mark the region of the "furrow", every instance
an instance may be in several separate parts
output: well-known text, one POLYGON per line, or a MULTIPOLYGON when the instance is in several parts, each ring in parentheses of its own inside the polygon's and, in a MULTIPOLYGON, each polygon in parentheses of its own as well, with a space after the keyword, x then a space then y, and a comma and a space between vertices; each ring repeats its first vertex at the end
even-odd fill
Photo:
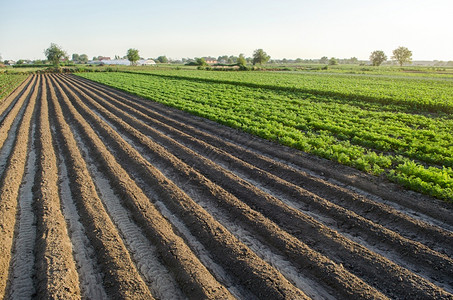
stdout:
MULTIPOLYGON (((387 207, 391 210, 399 209, 400 216, 404 216, 408 211, 413 211, 411 217, 416 218, 420 215, 425 217, 419 219, 430 221, 439 226, 446 224, 453 227, 453 217, 449 212, 450 210, 443 201, 427 197, 419 194, 415 197, 407 193, 401 192, 399 187, 385 181, 376 181, 375 177, 328 160, 318 158, 306 153, 280 145, 228 127, 219 125, 212 121, 193 117, 186 113, 149 101, 138 99, 139 102, 157 112, 162 116, 175 118, 182 124, 186 124, 190 127, 195 128, 205 136, 208 135, 213 140, 212 144, 217 145, 245 160, 251 155, 257 157, 265 159, 263 164, 256 164, 265 168, 267 163, 270 170, 274 169, 274 164, 269 164, 270 161, 275 161, 302 173, 302 178, 298 178, 296 181, 303 179, 300 183, 313 192, 321 192, 328 191, 330 186, 334 187, 333 200, 338 192, 336 187, 345 186, 344 192, 350 186, 364 194, 369 194, 383 199, 387 207), (229 145, 235 147, 225 147, 229 145), (238 144, 241 148, 237 148, 238 144)), ((362 211, 368 213, 374 211, 367 209, 368 204, 376 209, 375 201, 367 201, 362 211)), ((358 201, 352 201, 356 206, 358 201)), ((357 198, 357 193, 352 194, 357 198)), ((284 170, 284 174, 288 171, 284 170)))
MULTIPOLYGON (((365 236, 369 244, 379 244, 380 249, 386 245, 388 250, 395 253, 403 263, 409 262, 414 270, 422 271, 432 277, 442 277, 447 279, 452 277, 453 264, 450 259, 433 251, 425 246, 402 237, 351 212, 328 202, 323 199, 309 193, 296 186, 289 184, 274 176, 234 159, 230 159, 220 162, 231 170, 240 170, 241 178, 250 178, 274 191, 282 197, 289 199, 296 204, 303 201, 302 206, 309 207, 311 211, 317 211, 322 215, 327 216, 335 222, 341 223, 341 228, 348 228, 348 233, 365 236)), ((114 111, 124 120, 140 131, 147 134, 167 148, 173 149, 172 153, 200 172, 207 176, 240 199, 254 199, 247 202, 254 207, 259 207, 259 203, 268 202, 266 193, 258 190, 239 177, 226 172, 206 159, 199 159, 196 154, 176 144, 166 136, 156 133, 152 128, 145 126, 112 106, 110 106, 108 111, 114 111)), ((212 148, 211 155, 207 158, 215 158, 214 161, 218 161, 218 157, 227 155, 212 148)), ((184 142, 196 148, 196 141, 186 138, 184 142)), ((373 269, 368 271, 374 282, 376 271, 373 269)), ((292 214, 288 208, 284 213, 288 215, 292 214)), ((270 208, 270 212, 276 212, 276 208, 270 208)), ((275 198, 270 201, 279 202, 275 198)), ((275 220, 279 223, 283 220, 275 220)), ((103 105, 109 106, 108 102, 103 105)))
POLYGON ((59 144, 59 148, 63 152, 67 165, 70 182, 71 192, 75 202, 88 236, 96 251, 97 257, 104 275, 103 281, 106 292, 109 297, 117 299, 125 299, 129 298, 140 299, 151 299, 153 298, 148 288, 137 271, 135 266, 116 228, 112 222, 96 192, 95 186, 69 126, 64 119, 59 101, 63 101, 58 98, 55 92, 56 86, 50 84, 51 104, 49 108, 57 129, 57 134, 55 138, 59 144))
POLYGON ((37 166, 38 170, 35 177, 34 196, 35 200, 34 205, 37 218, 36 265, 37 288, 38 298, 45 299, 57 298, 62 299, 80 299, 79 279, 74 259, 72 255, 72 247, 67 229, 67 225, 61 210, 58 182, 57 158, 53 146, 53 142, 50 130, 47 93, 48 83, 42 81, 41 90, 41 96, 38 102, 39 109, 38 126, 35 138, 35 148, 39 158, 37 166))
POLYGON ((31 139, 29 142, 29 151, 26 166, 26 171, 24 176, 22 185, 20 189, 18 201, 19 208, 16 235, 14 243, 14 249, 12 257, 11 271, 8 295, 7 299, 31 299, 36 293, 35 282, 34 277, 36 276, 35 263, 35 256, 34 252, 36 237, 36 219, 33 207, 33 194, 32 189, 34 184, 34 180, 36 172, 36 152, 33 146, 36 127, 33 123, 31 130, 31 139))
MULTIPOLYGON (((344 271, 340 266, 336 266, 330 261, 318 255, 294 238, 279 229, 276 225, 271 223, 260 215, 241 204, 239 200, 228 194, 198 174, 192 171, 180 163, 174 161, 177 160, 159 146, 154 144, 135 130, 128 126, 118 118, 110 115, 109 119, 113 119, 116 124, 120 124, 122 132, 132 132, 144 145, 148 149, 161 155, 153 158, 156 162, 163 160, 169 161, 166 166, 161 166, 161 169, 170 168, 176 168, 178 174, 188 174, 188 177, 177 178, 179 185, 187 187, 188 191, 193 190, 204 190, 200 197, 211 198, 217 198, 220 203, 229 201, 232 209, 239 214, 244 214, 244 210, 248 210, 247 216, 244 217, 253 228, 261 228, 261 231, 265 231, 262 227, 267 229, 265 233, 259 232, 263 236, 274 236, 274 245, 280 249, 284 249, 285 253, 297 261, 301 267, 311 266, 318 269, 317 280, 323 279, 328 282, 327 286, 331 285, 336 286, 336 290, 344 292, 343 296, 360 293, 360 296, 365 297, 378 293, 352 275, 344 271), (308 258, 302 259, 300 253, 304 253, 308 258), (326 265, 331 264, 330 269, 322 265, 326 265), (332 268, 335 270, 332 275, 332 268)), ((89 99, 85 97, 86 98, 89 103, 89 99)))
POLYGON ((33 84, 32 81, 35 77, 30 75, 30 76, 21 83, 18 88, 6 97, 0 104, 0 124, 2 124, 5 118, 16 104, 16 103, 23 94, 26 93, 27 89, 26 88, 33 84))
MULTIPOLYGON (((227 127, 221 126, 211 121, 191 116, 186 113, 155 103, 132 96, 112 88, 84 79, 79 79, 85 84, 126 102, 131 102, 130 99, 134 99, 133 106, 139 110, 145 112, 154 118, 161 120, 166 120, 165 123, 172 122, 172 126, 176 128, 183 128, 185 132, 193 132, 190 134, 202 134, 198 137, 207 141, 211 140, 210 144, 220 146, 228 152, 233 153, 242 159, 265 160, 261 165, 250 161, 251 164, 265 168, 267 164, 271 171, 276 166, 270 161, 281 161, 286 165, 293 165, 296 169, 309 170, 316 173, 316 177, 303 175, 297 181, 302 179, 301 185, 308 180, 306 187, 315 187, 310 191, 317 192, 328 191, 331 184, 317 177, 335 178, 347 185, 358 186, 374 195, 382 197, 391 206, 404 206, 403 211, 414 210, 414 217, 422 214, 441 221, 435 225, 448 224, 453 227, 453 217, 443 203, 434 199, 426 201, 415 199, 400 192, 390 184, 375 184, 371 177, 357 174, 358 172, 325 160, 315 158, 309 155, 304 154, 299 151, 278 145, 252 136, 227 127), (321 185, 321 189, 317 188, 321 185)), ((352 209, 360 208, 357 214, 370 213, 379 208, 373 201, 366 201, 365 206, 357 205, 358 201, 354 201, 357 196, 354 192, 352 209), (369 205, 374 208, 368 210, 369 205)), ((400 217, 405 217, 403 213, 393 217, 392 222, 400 222, 400 217)), ((335 195, 342 191, 337 186, 333 186, 335 195)), ((336 197, 348 199, 352 197, 336 197)), ((287 169, 282 172, 287 174, 287 169)))
MULTIPOLYGON (((405 296, 411 288, 417 293, 430 290, 435 294, 438 288, 426 281, 379 255, 373 253, 364 247, 340 236, 336 233, 291 207, 283 204, 280 200, 270 196, 249 184, 240 178, 226 172, 206 159, 198 158, 196 154, 158 133, 154 129, 139 122, 92 94, 97 100, 120 116, 114 123, 122 127, 122 131, 127 132, 126 126, 122 125, 122 120, 126 120, 141 132, 145 133, 166 146, 174 154, 178 157, 185 160, 187 164, 197 169, 251 206, 258 209, 303 240, 315 245, 316 249, 331 258, 346 265, 350 270, 362 274, 372 285, 385 290, 391 285, 393 293, 400 293, 405 296), (302 235, 299 227, 304 224, 306 229, 302 235), (403 273, 403 283, 394 284, 399 281, 403 273), (336 249, 345 249, 341 253, 337 253, 336 249), (289 215, 293 222, 287 221, 289 215), (376 272, 376 268, 381 271, 376 272)), ((253 177, 257 180, 261 179, 292 199, 306 199, 311 209, 317 208, 329 213, 336 220, 345 222, 350 226, 360 226, 367 236, 375 236, 374 243, 382 243, 392 239, 394 248, 399 249, 403 262, 411 255, 414 268, 420 270, 424 261, 427 273, 432 276, 441 277, 440 281, 448 281, 453 267, 451 260, 419 244, 414 243, 382 228, 355 214, 335 206, 316 196, 306 192, 295 186, 287 186, 277 178, 265 177, 263 172, 250 172, 251 166, 248 166, 247 176, 253 177), (417 266, 417 257, 419 262, 417 266)), ((196 189, 204 184, 202 178, 197 182, 192 178, 181 178, 179 179, 188 190, 196 189)), ((144 138, 137 137, 139 143, 152 150, 153 144, 143 142, 144 138)), ((226 164, 233 166, 240 164, 240 161, 230 160, 226 164)), ((181 168, 177 173, 182 174, 190 172, 181 168)), ((156 148, 155 153, 161 153, 165 150, 156 148)), ((164 156, 153 159, 159 161, 165 160, 164 156)), ((218 157, 224 153, 215 153, 212 157, 218 157)), ((172 167, 170 163, 161 169, 166 169, 172 167)), ((204 197, 215 198, 207 192, 204 197)), ((225 205, 228 201, 222 200, 219 205, 225 205)))
MULTIPOLYGON (((316 210, 320 214, 330 218, 341 224, 341 228, 348 228, 349 233, 359 235, 365 235, 369 244, 378 244, 381 248, 385 245, 405 261, 409 260, 416 270, 425 265, 426 270, 434 276, 441 270, 445 277, 452 277, 453 268, 451 260, 421 244, 405 238, 354 213, 339 206, 332 204, 317 196, 303 190, 294 184, 286 182, 279 177, 255 167, 236 158, 228 153, 196 139, 150 118, 137 111, 133 111, 134 115, 139 115, 155 128, 161 130, 165 136, 154 133, 129 115, 122 114, 116 107, 131 113, 129 108, 115 101, 115 107, 92 94, 96 98, 112 112, 115 111, 135 127, 145 131, 161 144, 169 148, 171 143, 166 136, 170 136, 185 145, 217 163, 227 167, 228 169, 244 178, 249 177, 265 186, 275 190, 297 203, 301 202, 300 206, 310 207, 311 210, 316 210)), ((439 245, 435 248, 442 252, 450 253, 448 245, 452 244, 453 233, 438 230, 425 232, 418 227, 415 231, 411 231, 412 235, 424 233, 426 237, 434 236, 439 245)), ((239 197, 248 198, 256 198, 256 195, 248 195, 237 191, 238 187, 235 181, 241 181, 238 177, 234 178, 231 176, 219 174, 214 180, 239 197)), ((193 161, 194 156, 190 154, 186 163, 195 167, 201 172, 207 171, 206 162, 193 161)), ((417 227, 415 222, 404 224, 403 228, 413 225, 417 227)), ((338 197, 342 197, 340 189, 338 197)), ((246 185, 242 179, 242 186, 246 185)), ((382 213, 378 214, 382 218, 382 213)), ((178 156, 183 155, 174 153, 178 156)))
MULTIPOLYGON (((74 109, 65 107, 66 114, 72 114, 69 116, 74 122, 83 123, 82 131, 86 130, 85 137, 86 141, 90 143, 97 160, 101 161, 105 169, 106 174, 112 182, 114 187, 118 185, 117 191, 129 209, 134 212, 134 217, 140 225, 143 225, 147 234, 150 238, 159 248, 160 255, 170 267, 183 290, 190 298, 232 298, 224 287, 217 282, 193 254, 191 250, 185 245, 183 240, 174 233, 171 225, 156 209, 149 200, 135 183, 116 161, 112 154, 109 153, 105 146, 74 109)), ((65 102, 65 106, 69 104, 69 100, 64 92, 59 90, 65 102)))
POLYGON ((94 179, 99 195, 116 225, 118 227, 133 258, 136 263, 138 269, 146 280, 146 282, 151 289, 154 296, 160 299, 185 299, 173 278, 162 264, 158 260, 159 256, 155 248, 145 236, 140 228, 133 221, 133 217, 128 210, 124 208, 119 197, 115 194, 114 189, 99 167, 96 167, 96 163, 93 158, 92 151, 89 151, 80 135, 78 135, 74 129, 73 133, 89 166, 90 172, 94 179))
POLYGON ((6 140, 11 128, 13 123, 16 119, 20 111, 23 107, 24 103, 30 96, 30 90, 36 86, 37 77, 34 77, 33 82, 30 78, 30 83, 27 88, 17 99, 12 106, 8 112, 5 116, 0 124, 0 149, 2 148, 6 140))
MULTIPOLYGON (((408 254, 412 255, 411 262, 415 270, 421 269, 417 264, 422 257, 426 267, 425 272, 435 277, 440 276, 448 281, 452 267, 451 260, 435 252, 424 246, 407 239, 402 238, 398 235, 359 216, 329 203, 315 196, 272 176, 249 166, 245 166, 249 177, 261 179, 268 184, 271 179, 278 190, 282 190, 293 199, 305 197, 312 209, 314 204, 326 213, 333 214, 333 218, 341 220, 351 227, 359 225, 370 235, 375 235, 374 243, 382 243, 382 241, 390 240, 390 248, 399 249, 399 256, 404 262, 407 258, 408 254), (255 171, 250 174, 250 170, 255 171)), ((366 249, 347 240, 342 247, 348 249, 353 245, 349 255, 341 254, 336 259, 343 262, 347 262, 351 269, 361 273, 366 273, 372 283, 377 282, 386 289, 400 280, 402 273, 406 284, 398 284, 401 294, 408 294, 407 288, 411 287, 419 291, 431 289, 435 295, 440 290, 417 276, 383 258, 378 259, 382 271, 376 272, 373 254, 366 249), (362 261, 354 262, 355 251, 362 252, 362 261), (388 269, 393 271, 390 275, 388 269)), ((188 165, 197 166, 201 172, 211 169, 211 179, 214 175, 214 180, 224 186, 229 186, 229 191, 237 191, 240 180, 236 177, 223 174, 207 163, 194 160, 194 155, 188 155, 176 150, 175 145, 168 141, 163 143, 179 157, 186 157, 188 165)), ((267 208, 268 214, 280 216, 275 220, 280 224, 287 223, 283 216, 293 215, 299 221, 309 222, 302 218, 292 209, 288 207, 282 209, 275 197, 267 208)), ((241 198, 250 200, 252 206, 259 207, 264 203, 269 202, 269 197, 261 192, 248 187, 246 183, 242 183, 243 189, 240 193, 241 198)), ((212 148, 207 151, 203 150, 212 154, 211 157, 227 156, 227 165, 244 169, 244 163, 240 166, 240 161, 230 158, 224 153, 212 148)), ((116 110, 116 113, 141 131, 148 134, 153 130, 116 110)), ((322 237, 326 238, 325 234, 311 234, 309 238, 313 244, 320 244, 316 247, 322 251, 324 247, 322 237)), ((332 231, 327 237, 337 241, 329 246, 334 251, 342 240, 332 231)), ((184 141, 192 146, 198 142, 188 136, 184 141)), ((152 137, 162 143, 163 137, 153 132, 152 137)), ((105 106, 110 106, 106 102, 95 95, 90 94, 105 106)), ((318 228, 318 232, 323 232, 321 224, 315 224, 307 226, 318 228)), ((287 228, 291 231, 298 230, 294 223, 287 228)), ((121 107, 121 103, 115 102, 115 106, 121 107)), ((109 111, 115 111, 111 104, 109 111)), ((171 134, 172 138, 176 134, 174 130, 171 134)), ((323 252, 330 252, 327 247, 323 252)), ((165 126, 158 124, 159 129, 165 126)), ((302 234, 307 238, 306 231, 302 234)))
POLYGON ((198 135, 190 136, 180 136, 180 133, 165 128, 161 131, 165 134, 170 134, 187 145, 208 157, 220 162, 225 165, 230 166, 233 172, 251 174, 265 185, 271 185, 275 178, 284 185, 301 187, 306 190, 305 194, 313 194, 320 198, 325 199, 340 209, 344 208, 390 230, 395 231, 407 238, 413 239, 445 253, 453 254, 453 236, 451 232, 425 222, 415 219, 388 206, 359 195, 344 188, 314 177, 266 157, 260 156, 253 152, 230 143, 226 143, 213 136, 202 135, 209 143, 198 142, 198 135))
MULTIPOLYGON (((23 119, 24 114, 30 100, 30 91, 27 96, 23 96, 26 98, 17 112, 8 131, 0 132, 0 135, 2 135, 3 142, 3 146, 0 150, 0 178, 6 169, 6 164, 7 166, 9 156, 10 156, 17 137, 17 131, 23 119)), ((8 117, 12 117, 11 113, 8 117)))
MULTIPOLYGON (((166 205, 183 219, 186 224, 190 224, 191 230, 216 257, 224 267, 237 276, 247 288, 254 291, 260 297, 266 296, 275 298, 298 297, 306 297, 301 292, 287 281, 280 273, 263 261, 254 253, 239 241, 211 216, 166 178, 156 169, 147 162, 111 128, 94 114, 85 108, 83 114, 87 118, 92 118, 94 126, 103 133, 104 138, 109 138, 109 142, 123 151, 123 155, 127 155, 130 162, 135 161, 142 170, 146 170, 149 187, 152 187, 159 196, 166 201, 166 205)), ((85 107, 74 97, 75 104, 85 107)))
MULTIPOLYGON (((294 151, 290 151, 287 147, 276 146, 272 143, 260 141, 266 145, 259 145, 258 139, 231 129, 221 126, 210 121, 200 119, 158 104, 124 95, 120 92, 115 94, 107 91, 107 87, 82 79, 77 81, 87 87, 96 88, 99 95, 111 99, 119 107, 131 112, 134 116, 146 122, 153 122, 162 131, 172 136, 175 130, 179 130, 211 145, 222 149, 227 153, 231 154, 241 160, 279 177, 296 185, 301 186, 323 198, 340 205, 344 206, 358 214, 368 218, 385 226, 392 230, 400 231, 408 237, 417 239, 421 242, 427 241, 434 245, 438 245, 439 250, 452 247, 450 234, 437 226, 443 226, 448 219, 453 225, 453 218, 449 213, 444 214, 442 222, 433 222, 436 226, 421 222, 417 218, 424 221, 432 221, 427 217, 421 217, 420 212, 414 211, 413 218, 391 207, 367 198, 340 186, 308 174, 304 171, 298 170, 297 166, 291 167, 289 162, 302 160, 301 155, 293 155, 294 151), (260 154, 261 150, 271 151, 271 158, 260 154), (290 159, 282 159, 277 157, 289 157, 290 159), (160 122, 165 124, 163 128, 160 122), (252 145, 258 145, 255 149, 252 145), (419 235, 424 238, 418 239, 419 235)), ((444 209, 431 209, 431 214, 444 211, 444 209)), ((214 155, 211 150, 205 150, 205 154, 214 155)), ((408 211, 406 207, 400 210, 408 211)))
POLYGON ((17 132, 17 137, 7 164, 0 180, 0 253, 3 253, 0 256, 0 298, 4 298, 8 281, 10 274, 10 268, 13 240, 15 232, 17 207, 18 203, 18 197, 20 188, 25 171, 25 166, 27 159, 29 141, 32 116, 35 108, 35 103, 37 95, 37 85, 35 81, 33 85, 33 90, 28 92, 29 101, 21 123, 17 132))
MULTIPOLYGON (((95 254, 95 250, 88 237, 79 215, 71 193, 69 176, 64 158, 62 153, 57 144, 55 146, 57 150, 59 162, 59 169, 60 181, 59 185, 60 191, 61 203, 64 216, 67 221, 73 250, 79 276, 81 293, 83 299, 94 299, 101 300, 108 299, 103 283, 103 275, 95 254)), ((56 137, 56 129, 52 125, 52 135, 56 137)))
MULTIPOLYGON (((203 201, 204 197, 197 194, 196 189, 188 189, 186 192, 212 214, 224 225, 228 223, 227 229, 231 232, 248 246, 256 253, 277 268, 281 273, 298 287, 303 289, 311 297, 317 299, 331 299, 332 297, 322 290, 321 285, 307 278, 302 278, 298 268, 294 266, 282 256, 280 256, 274 253, 243 228, 235 224, 237 220, 229 221, 225 216, 230 214, 220 212, 216 209, 217 205, 212 205, 207 201, 203 201)), ((196 249, 197 254, 204 263, 209 265, 211 269, 215 269, 214 273, 218 276, 225 282, 225 276, 219 273, 217 267, 213 268, 214 261, 205 261, 207 257, 203 252, 205 251, 204 247, 200 244, 195 239, 186 228, 181 229, 186 226, 169 213, 165 213, 166 217, 175 225, 176 223, 178 229, 184 236, 193 249, 196 249)), ((230 285, 228 285, 233 294, 241 299, 250 299, 252 295, 244 295, 244 290, 234 288, 230 285), (237 290, 240 290, 240 295, 237 294, 237 290)), ((165 207, 156 203, 164 214, 165 207)), ((124 139, 132 144, 134 143, 127 138, 124 139)), ((101 116, 100 117, 110 125, 110 123, 101 116)), ((88 155, 91 157, 94 155, 88 155)))

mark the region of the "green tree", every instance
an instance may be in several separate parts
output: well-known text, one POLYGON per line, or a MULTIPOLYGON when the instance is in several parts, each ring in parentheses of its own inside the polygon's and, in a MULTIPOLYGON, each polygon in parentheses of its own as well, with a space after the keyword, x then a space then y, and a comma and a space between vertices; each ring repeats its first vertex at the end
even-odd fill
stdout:
POLYGON ((222 55, 224 56, 219 56, 217 60, 218 60, 219 63, 227 63, 228 59, 228 55, 222 55))
POLYGON ((196 64, 199 66, 207 66, 207 64, 204 58, 196 58, 196 64))
POLYGON ((387 56, 385 54, 382 50, 377 50, 372 52, 369 58, 373 66, 380 66, 383 62, 387 60, 387 56))
POLYGON ((76 53, 72 54, 72 61, 75 62, 79 62, 80 58, 79 54, 74 54, 76 53))
POLYGON ((130 48, 132 49, 130 49, 128 50, 126 55, 128 60, 129 60, 131 65, 135 66, 140 58, 139 54, 139 50, 130 48))
POLYGON ((45 50, 44 53, 48 60, 55 66, 59 66, 60 62, 62 59, 67 57, 67 55, 66 53, 61 47, 54 43, 51 43, 50 47, 45 50))
POLYGON ((85 54, 81 54, 79 57, 79 62, 85 64, 88 62, 88 56, 85 54))
POLYGON ((328 57, 327 56, 323 56, 319 61, 320 64, 327 64, 328 62, 328 57))
POLYGON ((258 49, 254 51, 253 58, 253 62, 252 60, 253 65, 256 65, 257 63, 261 65, 269 61, 270 57, 263 49, 258 49))
POLYGON ((333 57, 328 61, 329 66, 330 65, 338 65, 338 59, 337 59, 333 57))
POLYGON ((159 56, 156 60, 160 63, 168 63, 168 58, 165 56, 159 56))
POLYGON ((241 53, 238 58, 237 60, 237 64, 240 66, 245 66, 247 64, 246 59, 244 55, 244 54, 241 53))
POLYGON ((237 59, 239 58, 233 55, 232 55, 227 58, 227 62, 228 64, 232 64, 237 63, 237 59))
POLYGON ((412 59, 412 53, 408 48, 399 46, 397 49, 393 50, 393 54, 392 59, 395 59, 400 65, 401 66, 405 63, 411 63, 412 59))

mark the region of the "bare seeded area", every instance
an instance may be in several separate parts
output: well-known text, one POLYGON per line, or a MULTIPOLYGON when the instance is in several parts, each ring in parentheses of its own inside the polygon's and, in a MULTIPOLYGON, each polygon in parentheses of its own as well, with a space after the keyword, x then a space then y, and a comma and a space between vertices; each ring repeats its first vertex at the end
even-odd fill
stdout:
POLYGON ((0 298, 77 299, 406 299, 453 299, 453 217, 451 205, 402 189, 359 172, 249 135, 72 75, 33 75, 0 104, 0 298))

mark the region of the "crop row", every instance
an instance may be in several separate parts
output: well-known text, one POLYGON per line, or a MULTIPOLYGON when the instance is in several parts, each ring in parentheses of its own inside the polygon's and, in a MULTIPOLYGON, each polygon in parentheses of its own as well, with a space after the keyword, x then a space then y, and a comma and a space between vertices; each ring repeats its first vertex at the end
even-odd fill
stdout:
POLYGON ((346 97, 351 101, 359 100, 360 105, 380 110, 384 109, 392 111, 399 110, 417 112, 436 112, 441 111, 449 113, 453 112, 453 86, 451 77, 439 78, 420 78, 396 76, 374 75, 362 75, 340 74, 305 73, 259 72, 214 72, 179 70, 147 70, 146 73, 161 76, 175 77, 214 83, 232 83, 238 85, 275 90, 307 92, 314 94, 339 97, 346 97), (376 103, 388 106, 383 109, 381 105, 375 106, 376 103))
POLYGON ((21 83, 28 75, 22 74, 8 74, 0 73, 0 103, 4 97, 5 97, 21 83))
MULTIPOLYGON (((375 174, 385 173, 391 179, 415 190, 443 199, 453 199, 453 135, 453 121, 449 115, 428 115, 380 110, 376 104, 373 108, 366 108, 356 105, 357 99, 342 98, 313 94, 252 87, 227 83, 217 83, 191 80, 184 78, 125 73, 86 73, 81 76, 157 101, 250 133, 366 171, 375 174)), ((260 73, 264 77, 269 75, 260 73)))

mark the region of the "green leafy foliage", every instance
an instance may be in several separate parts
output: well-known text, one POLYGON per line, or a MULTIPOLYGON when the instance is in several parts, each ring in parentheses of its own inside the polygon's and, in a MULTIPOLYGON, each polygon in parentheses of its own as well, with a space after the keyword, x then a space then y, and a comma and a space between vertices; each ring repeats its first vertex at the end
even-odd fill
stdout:
POLYGON ((266 63, 269 61, 270 57, 263 49, 256 49, 253 54, 253 62, 252 60, 253 65, 259 64, 261 65, 266 63))
POLYGON ((412 59, 412 53, 408 48, 404 47, 398 47, 397 49, 393 50, 393 54, 392 59, 395 59, 400 65, 401 66, 405 63, 411 63, 412 59))
POLYGON ((244 55, 244 54, 241 53, 238 58, 237 60, 237 64, 242 67, 245 66, 246 66, 247 62, 246 63, 246 59, 244 55))
POLYGON ((384 62, 387 60, 387 56, 385 54, 382 50, 375 50, 377 51, 373 51, 370 56, 370 60, 373 66, 379 66, 384 62))
POLYGON ((0 73, 0 104, 4 98, 10 93, 26 79, 28 75, 24 74, 10 74, 0 73))
POLYGON ((155 60, 159 63, 167 63, 169 62, 167 57, 165 56, 160 56, 155 60))
POLYGON ((126 56, 127 58, 130 62, 130 64, 135 66, 137 61, 140 59, 139 52, 139 50, 130 48, 131 49, 128 49, 126 56))
POLYGON ((54 43, 51 43, 50 47, 46 49, 45 49, 44 53, 48 60, 49 61, 56 67, 60 65, 60 61, 65 58, 67 58, 67 55, 65 51, 58 45, 54 43))
POLYGON ((147 74, 121 73, 86 73, 81 76, 157 101, 250 133, 377 175, 383 175, 410 188, 442 199, 453 200, 453 134, 453 119, 451 115, 453 87, 449 81, 410 79, 400 79, 381 77, 335 76, 331 74, 323 76, 302 74, 246 73, 218 74, 222 72, 180 71, 154 72, 147 74))

